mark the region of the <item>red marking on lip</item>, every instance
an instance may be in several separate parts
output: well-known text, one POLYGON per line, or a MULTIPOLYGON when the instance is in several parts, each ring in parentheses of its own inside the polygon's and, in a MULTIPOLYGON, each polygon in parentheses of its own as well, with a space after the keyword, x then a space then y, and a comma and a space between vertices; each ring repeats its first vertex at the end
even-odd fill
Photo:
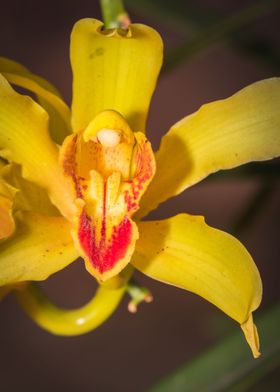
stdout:
POLYGON ((90 217, 83 211, 80 218, 80 223, 78 231, 78 236, 81 246, 93 267, 98 270, 101 274, 111 269, 116 265, 118 261, 124 258, 132 239, 132 223, 128 217, 124 217, 120 224, 114 227, 113 232, 109 240, 105 239, 106 231, 103 225, 102 225, 100 242, 96 240, 96 229, 90 217))
POLYGON ((125 202, 127 205, 127 210, 131 216, 135 212, 139 209, 139 201, 146 188, 150 182, 154 174, 155 170, 155 164, 153 154, 149 144, 146 139, 143 143, 138 146, 138 150, 135 158, 136 168, 136 172, 135 177, 131 180, 127 181, 128 187, 125 191, 125 202))

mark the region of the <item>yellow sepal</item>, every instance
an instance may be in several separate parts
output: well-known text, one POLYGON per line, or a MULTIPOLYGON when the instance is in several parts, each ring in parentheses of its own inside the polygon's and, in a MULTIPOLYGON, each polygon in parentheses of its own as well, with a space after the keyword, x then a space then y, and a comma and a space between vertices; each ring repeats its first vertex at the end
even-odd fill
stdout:
POLYGON ((117 111, 127 120, 131 128, 135 131, 145 131, 145 126, 148 109, 162 62, 162 41, 158 33, 150 27, 139 24, 132 24, 125 35, 118 30, 102 31, 103 23, 94 19, 82 19, 75 24, 71 37, 71 49, 70 54, 73 73, 73 86, 72 121, 73 129, 77 132, 85 129, 91 121, 99 112, 110 109, 117 111))

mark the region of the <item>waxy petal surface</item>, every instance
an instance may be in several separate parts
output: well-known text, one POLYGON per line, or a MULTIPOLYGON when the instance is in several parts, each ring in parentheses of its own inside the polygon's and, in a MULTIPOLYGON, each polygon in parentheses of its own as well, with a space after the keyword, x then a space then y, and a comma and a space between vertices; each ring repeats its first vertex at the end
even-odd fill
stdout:
POLYGON ((77 22, 74 26, 71 37, 71 49, 70 54, 73 73, 73 97, 72 110, 73 114, 72 123, 73 129, 77 132, 86 128, 89 123, 99 112, 109 109, 115 110, 124 116, 133 130, 145 132, 146 117, 151 99, 162 62, 162 41, 158 33, 150 27, 139 24, 132 24, 126 35, 117 30, 102 31, 103 22, 93 19, 84 19, 77 22))
POLYGON ((34 280, 43 280, 52 274, 62 269, 75 260, 78 256, 74 246, 70 231, 70 225, 63 217, 52 217, 28 212, 21 215, 18 219, 17 229, 15 235, 0 244, 0 286, 4 286, 19 282, 34 280))
POLYGON ((157 172, 148 190, 141 201, 141 209, 137 218, 145 215, 167 199, 178 194, 187 188, 197 183, 210 174, 219 170, 230 169, 251 161, 259 161, 271 159, 280 155, 280 78, 272 78, 255 83, 243 89, 229 98, 204 105, 195 113, 186 117, 174 125, 163 138, 159 150, 156 154, 157 172))
POLYGON ((202 217, 181 214, 166 220, 147 222, 140 222, 138 226, 140 235, 132 261, 133 266, 145 274, 157 280, 185 289, 201 296, 218 307, 229 316, 242 325, 247 340, 255 356, 259 355, 257 334, 253 326, 251 314, 259 306, 262 295, 262 285, 258 270, 251 257, 242 244, 234 237, 226 233, 208 226, 202 217))
POLYGON ((23 96, 14 91, 2 75, 0 75, 0 155, 13 162, 22 165, 22 173, 23 177, 36 183, 47 190, 52 201, 65 216, 72 216, 74 209, 73 202, 71 196, 70 187, 59 166, 58 159, 58 149, 54 142, 50 139, 48 132, 48 116, 46 112, 28 96, 23 96))

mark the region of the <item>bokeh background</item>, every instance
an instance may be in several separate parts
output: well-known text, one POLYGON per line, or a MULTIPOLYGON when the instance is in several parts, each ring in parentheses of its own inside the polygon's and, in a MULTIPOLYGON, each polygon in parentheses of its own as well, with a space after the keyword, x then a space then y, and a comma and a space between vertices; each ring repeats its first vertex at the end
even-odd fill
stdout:
MULTIPOLYGON (((53 336, 38 328, 22 311, 11 296, 2 301, 0 309, 0 391, 52 391, 137 392, 144 391, 181 364, 192 359, 239 327, 213 306, 193 294, 152 281, 139 274, 136 278, 153 292, 154 303, 141 305, 135 316, 127 312, 127 297, 118 310, 102 327, 84 336, 67 338, 53 336)), ((148 124, 148 134, 157 150, 160 138, 174 122, 196 110, 204 103, 226 97, 252 82, 279 74, 279 9, 267 12, 228 36, 217 40, 193 53, 189 53, 170 69, 162 73, 152 102, 148 124)), ((206 216, 207 223, 221 229, 236 233, 252 254, 260 270, 264 286, 264 296, 259 315, 279 300, 279 283, 280 183, 275 174, 271 176, 253 174, 249 177, 236 170, 223 176, 215 175, 161 206, 151 217, 164 218, 183 211, 206 216), (257 204, 252 217, 247 211, 257 204)), ((0 54, 22 63, 57 86, 67 101, 71 102, 71 72, 68 53, 70 32, 75 21, 84 17, 101 17, 98 1, 89 0, 69 1, 10 0, 1 3, 0 24, 0 54)), ((128 11, 133 21, 149 24, 160 32, 165 43, 166 56, 177 47, 200 36, 202 30, 216 23, 222 17, 228 18, 256 2, 252 1, 220 0, 198 1, 139 1, 126 1, 128 11)), ((83 262, 78 261, 42 284, 57 304, 70 308, 82 305, 91 297, 95 289, 95 283, 83 267, 83 262)), ((280 389, 279 368, 275 367, 254 387, 254 391, 276 391, 280 389)), ((275 168, 269 165, 259 167, 262 172, 275 168)))

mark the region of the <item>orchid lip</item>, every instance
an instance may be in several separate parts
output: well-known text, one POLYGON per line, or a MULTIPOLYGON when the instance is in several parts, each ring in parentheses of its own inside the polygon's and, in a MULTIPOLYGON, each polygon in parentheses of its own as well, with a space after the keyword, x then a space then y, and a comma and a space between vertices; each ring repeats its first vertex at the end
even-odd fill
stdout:
POLYGON ((143 133, 133 133, 125 119, 117 111, 107 110, 98 114, 87 126, 84 131, 70 136, 66 139, 62 148, 62 163, 65 174, 71 178, 76 200, 77 213, 73 223, 73 236, 76 247, 85 260, 87 269, 99 280, 105 280, 119 273, 130 261, 138 235, 138 229, 132 218, 133 214, 139 209, 139 201, 153 177, 155 170, 155 163, 152 149, 143 133))

